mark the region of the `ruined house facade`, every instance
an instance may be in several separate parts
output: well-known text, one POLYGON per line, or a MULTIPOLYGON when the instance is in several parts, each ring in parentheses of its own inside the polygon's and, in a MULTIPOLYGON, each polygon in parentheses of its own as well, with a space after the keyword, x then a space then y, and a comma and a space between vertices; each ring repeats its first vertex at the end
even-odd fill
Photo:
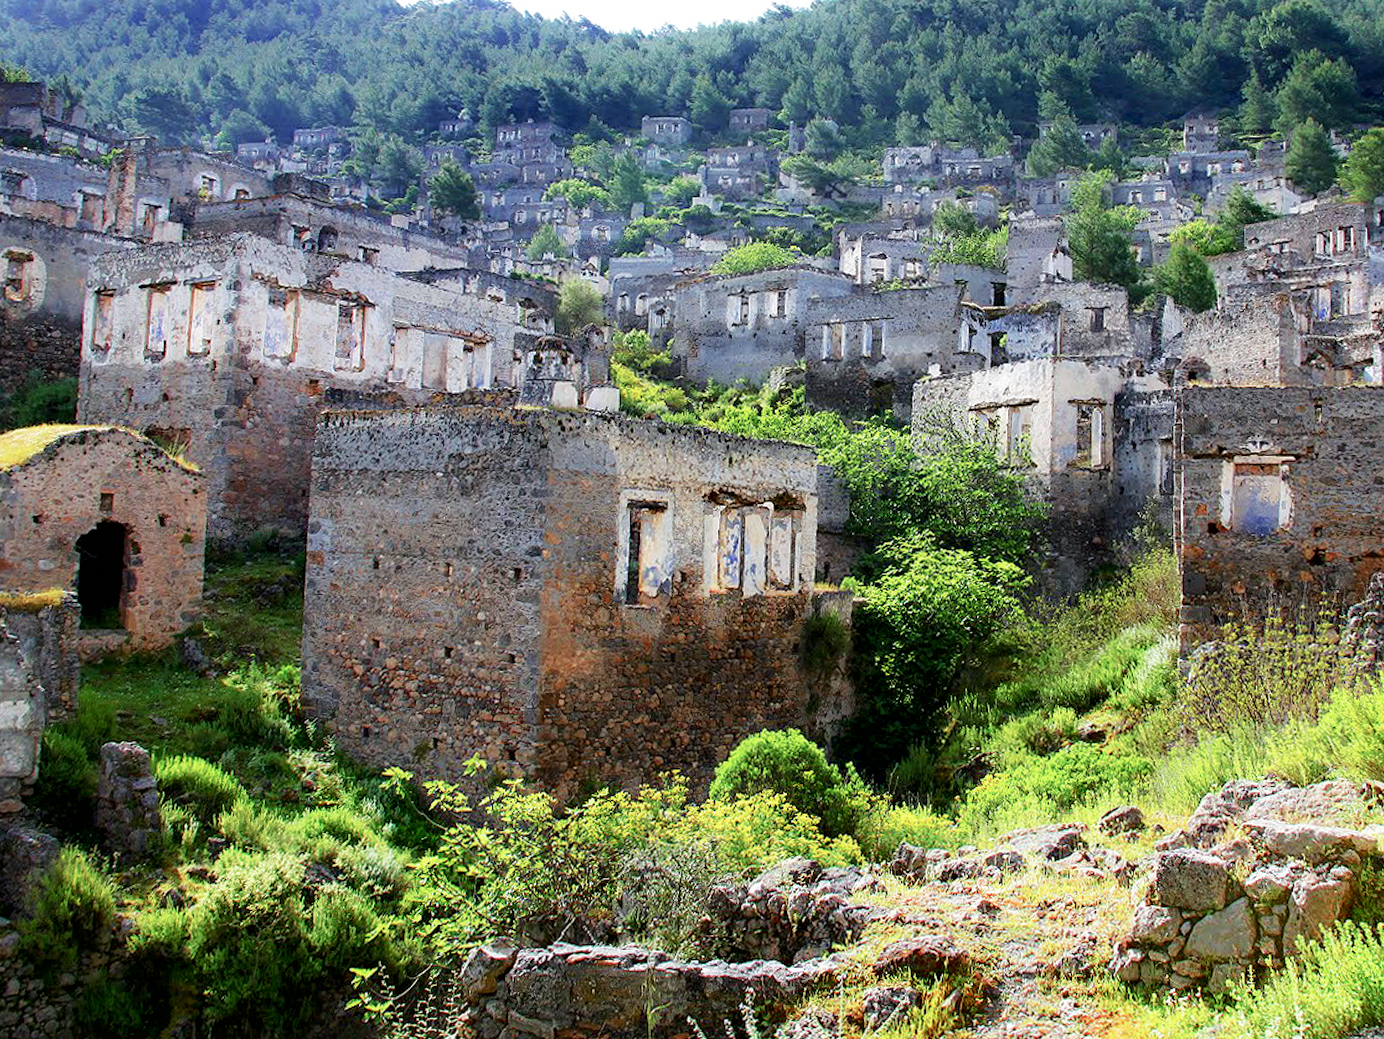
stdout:
POLYGON ((704 788, 714 768, 746 734, 810 722, 809 693, 797 660, 798 631, 810 608, 817 516, 817 464, 809 449, 609 415, 480 406, 396 413, 328 412, 315 445, 304 628, 304 698, 344 749, 372 765, 403 764, 432 776, 462 778, 464 760, 476 753, 567 798, 594 784, 635 785, 677 768, 704 788))
POLYGON ((78 412, 80 422, 119 423, 187 445, 188 456, 206 470, 211 537, 231 540, 270 526, 299 537, 305 526, 312 437, 325 390, 380 391, 417 404, 441 395, 515 384, 522 379, 524 354, 545 332, 523 327, 520 307, 462 291, 463 274, 403 276, 362 263, 295 249, 245 233, 217 239, 144 248, 103 258, 93 264, 86 304, 78 412))
POLYGON ((1380 510, 1381 450, 1384 446, 1384 388, 1369 385, 1340 388, 1185 386, 1177 391, 1179 422, 1177 547, 1182 582, 1181 638, 1184 649, 1216 636, 1219 627, 1248 613, 1260 615, 1277 607, 1314 606, 1324 598, 1349 603, 1361 599, 1371 576, 1384 568, 1384 512, 1380 510))
POLYGON ((812 304, 825 299, 850 295, 854 284, 843 275, 801 266, 748 274, 707 277, 679 286, 674 299, 675 324, 670 345, 673 358, 681 363, 687 375, 698 380, 710 378, 728 384, 742 378, 761 383, 772 368, 805 359, 807 316, 812 304))
POLYGON ((3 277, 3 295, 0 299, 0 393, 13 393, 35 373, 44 381, 76 376, 80 363, 85 286, 89 265, 95 257, 135 246, 133 242, 24 217, 0 214, 0 273, 3 277))
POLYGON ((0 575, 0 593, 19 597, 74 592, 81 612, 80 651, 89 656, 113 650, 150 651, 160 649, 200 618, 207 498, 202 474, 143 437, 124 429, 90 426, 38 426, 0 434, 0 549, 5 563, 0 575))
POLYGON ((807 305, 806 398, 813 407, 829 409, 855 419, 886 412, 907 422, 912 412, 913 385, 920 377, 950 372, 963 289, 956 285, 939 285, 823 298, 807 305))

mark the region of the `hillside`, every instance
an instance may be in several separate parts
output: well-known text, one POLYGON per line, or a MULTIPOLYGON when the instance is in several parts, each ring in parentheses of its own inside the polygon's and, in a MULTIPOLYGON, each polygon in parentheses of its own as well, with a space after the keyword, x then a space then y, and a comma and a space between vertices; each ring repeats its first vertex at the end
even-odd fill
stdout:
POLYGON ((1060 98, 1080 121, 1111 119, 1153 128, 1193 107, 1234 108, 1247 98, 1251 124, 1265 97, 1311 107, 1327 125, 1344 126, 1378 111, 1384 71, 1384 36, 1373 0, 1346 0, 1328 7, 1305 0, 1137 0, 1091 0, 1069 5, 1039 0, 829 0, 801 13, 778 9, 751 23, 654 34, 611 34, 585 21, 548 21, 488 0, 467 0, 402 8, 390 0, 211 0, 112 0, 0 0, 0 57, 42 76, 68 75, 99 117, 173 138, 224 133, 234 141, 259 139, 266 131, 284 138, 296 127, 327 124, 372 126, 417 140, 465 106, 487 126, 546 114, 573 131, 595 120, 617 130, 637 129, 644 114, 682 114, 708 129, 719 128, 730 105, 764 105, 799 123, 819 114, 840 122, 857 149, 930 136, 981 146, 1033 134, 1044 109, 1060 98))

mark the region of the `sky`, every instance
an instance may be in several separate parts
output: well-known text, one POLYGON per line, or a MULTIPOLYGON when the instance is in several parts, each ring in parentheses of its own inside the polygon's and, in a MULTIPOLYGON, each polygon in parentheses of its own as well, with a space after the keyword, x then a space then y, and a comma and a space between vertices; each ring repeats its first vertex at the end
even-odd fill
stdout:
POLYGON ((812 0, 674 0, 662 2, 647 0, 510 0, 512 7, 548 18, 560 18, 566 13, 575 19, 583 17, 610 31, 642 30, 648 32, 670 25, 682 29, 728 21, 752 21, 771 8, 780 5, 795 8, 808 7, 812 0))

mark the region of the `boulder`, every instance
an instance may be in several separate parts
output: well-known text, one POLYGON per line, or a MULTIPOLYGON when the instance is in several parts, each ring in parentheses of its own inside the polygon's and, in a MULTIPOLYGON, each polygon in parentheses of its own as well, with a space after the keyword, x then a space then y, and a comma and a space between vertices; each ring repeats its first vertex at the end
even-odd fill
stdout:
POLYGON ((1149 899, 1151 903, 1167 907, 1193 910, 1214 911, 1224 907, 1230 897, 1233 882, 1227 865, 1221 860, 1208 854, 1189 849, 1179 849, 1174 851, 1159 853, 1154 857, 1150 883, 1149 899))
POLYGON ((1376 854, 1379 846, 1376 836, 1358 831, 1339 827, 1258 819, 1252 820, 1247 819, 1245 824, 1255 841, 1269 854, 1317 865, 1329 861, 1340 861, 1349 851, 1361 856, 1376 854))
POLYGON ((1384 801, 1384 786, 1378 783, 1343 780, 1332 780, 1301 788, 1286 788, 1260 798, 1247 808, 1243 816, 1246 821, 1270 820, 1291 823, 1306 823, 1330 825, 1355 817, 1384 801))
POLYGON ((1145 829, 1145 820, 1142 812, 1137 806, 1124 806, 1110 809, 1098 820, 1097 829, 1106 836, 1116 836, 1141 832, 1145 829))
POLYGON ((1086 847, 1084 836, 1085 827, 1078 824, 1057 824, 1014 831, 1002 837, 998 842, 999 846, 1012 848, 1026 857, 1054 861, 1066 858, 1074 852, 1086 847))
POLYGON ((1261 867, 1250 873, 1243 885, 1247 895, 1255 902, 1268 905, 1276 904, 1285 900, 1293 882, 1292 873, 1286 864, 1275 864, 1261 867))
POLYGON ((914 988, 903 986, 881 986, 866 990, 863 995, 863 1015, 866 1032, 876 1031, 892 1023, 901 1023, 909 1011, 921 1006, 921 997, 914 988))
POLYGON ((1186 957, 1206 961, 1226 961, 1248 957, 1253 951, 1257 935, 1257 921, 1248 899, 1242 897, 1219 911, 1205 916, 1194 925, 1188 937, 1185 953, 1186 957))
POLYGON ((1287 917, 1283 934, 1283 947, 1286 955, 1295 955, 1299 942, 1315 938, 1328 926, 1342 919, 1347 915, 1354 897, 1354 883, 1350 880, 1330 878, 1325 879, 1310 874, 1295 881, 1290 894, 1287 917))
POLYGON ((495 942, 474 949, 463 966, 459 979, 464 997, 470 1002, 495 992, 499 982, 515 963, 517 951, 507 943, 495 942))
POLYGON ((1157 905, 1142 905, 1136 910, 1130 932, 1130 937, 1134 942, 1162 945, 1171 941, 1177 936, 1182 920, 1182 914, 1178 909, 1157 905))
POLYGON ((1220 790, 1207 794, 1187 822, 1182 832, 1187 842, 1193 847, 1206 848, 1220 841, 1230 824, 1239 820, 1252 805, 1265 798, 1289 789, 1288 785, 1280 780, 1267 779, 1258 781, 1234 780, 1224 785, 1220 790))
POLYGON ((965 970, 970 962, 967 954, 949 938, 937 934, 896 942, 886 947, 873 963, 871 971, 879 977, 894 971, 907 971, 920 978, 930 978, 957 973, 965 970))

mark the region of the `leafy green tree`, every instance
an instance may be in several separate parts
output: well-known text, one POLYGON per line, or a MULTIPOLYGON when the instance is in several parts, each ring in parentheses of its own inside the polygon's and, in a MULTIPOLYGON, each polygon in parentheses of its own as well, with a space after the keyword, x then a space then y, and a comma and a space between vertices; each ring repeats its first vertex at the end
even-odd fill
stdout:
POLYGON ((1243 246, 1243 228, 1248 225, 1277 218, 1278 214, 1248 194, 1241 185, 1235 185, 1228 195, 1219 218, 1220 223, 1239 230, 1239 247, 1243 246))
POLYGON ((728 250, 710 269, 709 273, 716 275, 747 274, 770 269, 791 266, 802 261, 801 255, 769 242, 753 242, 728 250))
POLYGON ((898 115, 895 125, 894 143, 901 147, 912 147, 922 145, 924 138, 924 132, 921 120, 911 112, 903 111, 898 115))
POLYGON ((1312 50, 1299 56, 1288 75, 1273 94, 1278 111, 1276 127, 1281 134, 1291 134, 1295 128, 1311 117, 1329 128, 1342 128, 1352 123, 1359 96, 1355 72, 1344 59, 1329 60, 1318 50, 1312 50))
POLYGON ((544 194, 545 199, 565 198, 574 209, 582 209, 594 204, 606 208, 611 208, 612 204, 610 193, 604 188, 576 178, 568 178, 549 185, 544 194))
POLYGON ((702 73, 695 81, 692 92, 690 110, 690 118, 692 123, 706 131, 714 133, 724 128, 727 124, 732 105, 730 101, 715 85, 708 74, 702 73))
POLYGON ((1267 134, 1272 126, 1276 115, 1276 107, 1270 94, 1264 87, 1256 69, 1246 81, 1242 90, 1242 101, 1238 110, 1238 118, 1242 134, 1255 136, 1267 134))
POLYGON ((140 129, 157 135, 160 139, 177 142, 187 141, 193 135, 196 122, 196 113, 185 92, 179 87, 151 87, 138 90, 130 99, 130 109, 133 120, 140 129))
POLYGON ((1188 246, 1204 257, 1218 255, 1236 250, 1242 247, 1242 240, 1237 242, 1235 233, 1219 221, 1214 222, 1201 218, 1183 224, 1172 231, 1169 238, 1172 243, 1188 246))
POLYGON ((622 154, 614 161, 611 176, 608 182, 610 202, 613 208, 627 213, 634 204, 648 201, 648 191, 644 172, 635 158, 629 154, 622 154))
POLYGON ((615 250, 617 255, 634 255, 642 252, 647 242, 652 239, 659 239, 668 234, 671 228, 669 221, 655 217, 644 217, 629 221, 617 242, 615 250))
POLYGON ((561 335, 570 335, 589 325, 601 322, 604 312, 604 299, 598 290, 588 283, 576 278, 569 278, 560 283, 558 304, 554 319, 555 330, 561 335))
POLYGON ((434 208, 464 221, 479 219, 480 215, 476 185, 471 175, 463 170, 453 160, 447 159, 429 182, 429 197, 434 208))
POLYGON ((568 254, 567 248, 551 224, 544 224, 534 235, 526 248, 526 256, 533 261, 540 261, 550 254, 557 258, 565 258, 568 254))
POLYGON ((1139 211, 1132 207, 1109 207, 1104 196, 1108 176, 1099 172, 1085 175, 1072 190, 1072 213, 1065 218, 1067 237, 1073 260, 1074 275, 1080 280, 1117 285, 1132 289, 1140 282, 1140 270, 1132 248, 1131 233, 1141 219, 1139 211))
POLYGON ((862 157, 851 153, 846 153, 828 163, 823 163, 804 154, 791 156, 783 160, 781 168, 816 194, 825 198, 844 197, 850 186, 859 182, 875 172, 875 167, 862 157))
POLYGON ((1335 182, 1337 171, 1337 157, 1326 130, 1315 119, 1309 118, 1294 132, 1285 159, 1285 174, 1294 186, 1314 196, 1329 187, 1335 182))
POLYGON ((264 140, 269 134, 269 128, 244 109, 238 108, 231 111, 224 121, 218 135, 230 148, 242 143, 264 140))
POLYGON ((978 229, 974 214, 958 202, 947 200, 937 205, 933 213, 933 229, 940 234, 953 236, 975 235, 978 229))
POLYGON ((795 808, 818 820, 825 836, 854 835, 869 805, 868 791, 849 765, 845 773, 827 761, 821 749, 794 728, 780 731, 764 731, 745 738, 717 768, 708 795, 713 800, 728 801, 768 792, 780 794, 795 808))
POLYGON ((404 142, 398 135, 391 134, 385 138, 379 150, 378 157, 372 171, 373 178, 380 183, 387 197, 399 197, 416 182, 422 172, 424 161, 420 151, 404 142))
POLYGON ((1095 151, 1090 156, 1090 169, 1107 171, 1116 180, 1123 180, 1130 170, 1128 159, 1114 137, 1107 137, 1095 151))
POLYGON ((1370 130, 1355 142, 1351 153, 1342 165, 1340 171, 1340 183, 1355 201, 1367 203, 1384 194, 1384 128, 1377 127, 1370 130))
POLYGON ((701 194, 702 186, 699 180, 693 176, 683 174, 673 178, 662 190, 663 199, 667 204, 681 208, 685 208, 691 204, 692 200, 701 194))
POLYGON ((1028 169, 1032 176, 1041 177, 1050 176, 1062 170, 1084 168, 1089 160, 1090 154, 1077 128, 1075 121, 1068 115, 1060 115, 1033 146, 1027 159, 1028 169))
POLYGON ((1217 294, 1214 278, 1204 258, 1190 245, 1180 242, 1174 242, 1169 258, 1154 271, 1154 285, 1157 290, 1169 296, 1178 304, 1195 312, 1202 312, 1215 305, 1217 294))

